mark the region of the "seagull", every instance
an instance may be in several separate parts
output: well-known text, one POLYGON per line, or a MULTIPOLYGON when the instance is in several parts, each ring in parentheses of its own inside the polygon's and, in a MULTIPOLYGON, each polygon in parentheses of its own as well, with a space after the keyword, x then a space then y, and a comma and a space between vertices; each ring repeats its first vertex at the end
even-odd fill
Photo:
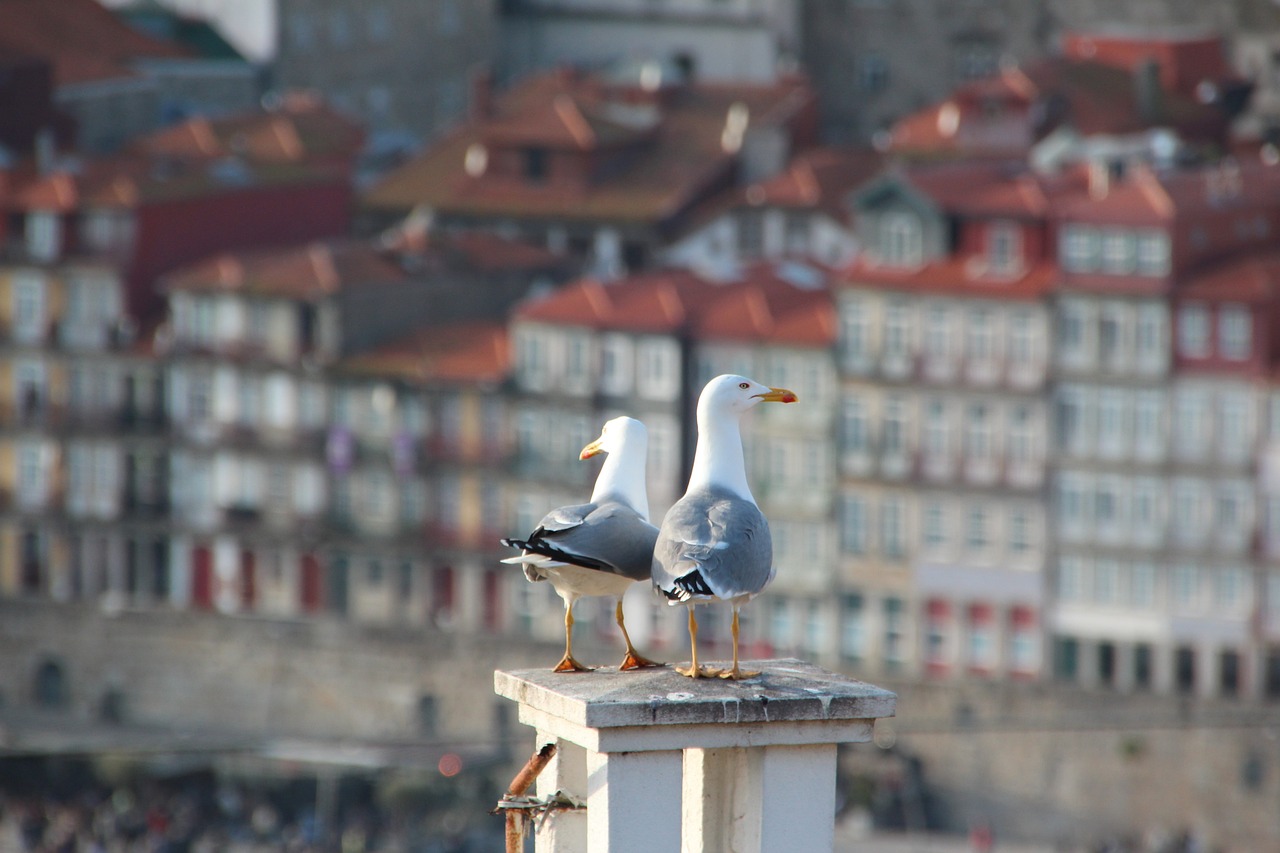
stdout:
POLYGON ((689 668, 677 667, 677 672, 693 678, 717 676, 737 680, 760 674, 739 669, 739 609, 773 580, 772 546, 768 523, 748 488, 740 429, 740 415, 762 402, 796 402, 797 396, 790 390, 765 386, 740 375, 720 375, 710 381, 701 392, 697 406, 698 439, 687 492, 669 509, 662 522, 653 556, 652 585, 671 605, 688 604, 688 623, 693 651, 689 668), (732 605, 733 666, 728 670, 699 666, 697 654, 697 627, 693 605, 727 600, 732 605))
POLYGON ((615 618, 628 649, 619 671, 662 665, 638 655, 624 624, 622 596, 633 583, 649 579, 657 528, 649 522, 645 476, 647 430, 639 420, 620 416, 605 423, 600 436, 581 450, 579 458, 584 460, 600 453, 607 454, 588 503, 561 507, 547 514, 527 539, 502 538, 502 545, 523 549, 521 555, 503 560, 504 564, 522 564, 528 581, 549 581, 565 603, 565 652, 555 672, 579 672, 592 670, 574 659, 571 648, 572 606, 580 596, 611 596, 616 598, 615 618))

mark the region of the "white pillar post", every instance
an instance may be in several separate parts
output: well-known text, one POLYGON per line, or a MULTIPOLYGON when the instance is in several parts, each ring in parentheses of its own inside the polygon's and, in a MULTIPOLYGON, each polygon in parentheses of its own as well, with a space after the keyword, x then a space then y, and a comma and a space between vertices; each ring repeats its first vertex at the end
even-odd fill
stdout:
MULTIPOLYGON (((545 799, 560 791, 585 801, 587 792, 587 754, 582 746, 560 738, 551 733, 539 730, 537 741, 538 748, 547 743, 556 744, 556 752, 537 779, 535 792, 539 798, 545 799)), ((580 810, 566 810, 541 823, 536 832, 535 841, 535 853, 588 853, 587 814, 580 810)))
POLYGON ((730 849, 743 853, 783 850, 830 851, 833 847, 837 743, 870 741, 875 719, 894 715, 897 697, 892 692, 794 660, 744 661, 746 668, 763 670, 760 677, 737 682, 714 679, 690 680, 666 668, 623 673, 601 670, 588 674, 561 675, 545 669, 495 673, 495 691, 519 704, 520 721, 538 730, 538 746, 555 741, 559 751, 538 780, 540 798, 561 790, 587 803, 586 815, 565 810, 553 814, 537 839, 537 853, 678 853, 707 853, 730 849))
POLYGON ((588 779, 587 816, 588 850, 614 853, 679 853, 681 841, 681 801, 682 753, 678 750, 609 753, 590 752, 587 757, 588 779))

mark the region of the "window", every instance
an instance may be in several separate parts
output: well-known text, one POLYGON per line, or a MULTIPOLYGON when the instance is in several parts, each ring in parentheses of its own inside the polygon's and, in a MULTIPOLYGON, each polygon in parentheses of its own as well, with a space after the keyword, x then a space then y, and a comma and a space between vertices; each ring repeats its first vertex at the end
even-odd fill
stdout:
POLYGON ((604 336, 601 342, 601 387, 605 394, 621 396, 631 392, 631 348, 630 341, 622 335, 611 334, 604 336))
POLYGON ((923 261, 923 238, 920 221, 917 217, 904 213, 894 213, 885 215, 882 222, 881 239, 881 252, 883 263, 896 267, 918 267, 923 261))
POLYGON ((882 428, 881 452, 883 456, 891 458, 900 458, 906 453, 906 403, 900 398, 892 397, 886 400, 882 428))
POLYGON ((1010 511, 1009 520, 1009 530, 1008 534, 1009 550, 1015 554, 1024 554, 1032 548, 1031 519, 1030 511, 1022 507, 1016 507, 1010 511))
POLYGON ((846 298, 841 304, 841 344, 846 364, 854 364, 870 355, 870 318, 866 300, 859 298, 846 298))
POLYGON ((547 180, 549 173, 549 157, 547 149, 535 146, 524 148, 522 153, 523 173, 524 178, 532 183, 542 183, 547 180))
POLYGON ((1243 305, 1224 305, 1219 309, 1218 324, 1218 343, 1220 355, 1225 359, 1239 361, 1245 360, 1249 357, 1252 346, 1251 334, 1252 330, 1252 320, 1249 310, 1243 305))
POLYGON ((841 615, 841 656, 846 660, 855 662, 863 659, 866 654, 866 629, 863 597, 857 593, 845 595, 842 600, 841 615))
POLYGON ((1114 605, 1120 603, 1120 580, 1121 570, 1119 565, 1116 561, 1103 559, 1097 561, 1094 567, 1093 601, 1100 605, 1114 605))
POLYGON ((1170 245, 1168 236, 1164 232, 1154 231, 1141 231, 1137 237, 1137 271, 1141 274, 1147 276, 1163 276, 1168 274, 1170 269, 1170 245))
POLYGON ((15 274, 13 288, 13 332, 15 340, 21 343, 36 343, 44 336, 46 322, 45 283, 41 277, 21 274, 15 274))
POLYGON ((1029 465, 1035 462, 1035 433, 1033 426, 1031 407, 1027 404, 1016 404, 1010 411, 1008 431, 1008 460, 1017 465, 1029 465))
POLYGON ((969 460, 975 462, 983 462, 990 461, 993 457, 991 418, 987 404, 977 403, 968 406, 967 411, 965 441, 965 453, 969 460))
POLYGON ((1172 574, 1172 595, 1174 603, 1178 609, 1185 611, 1198 609, 1201 599, 1201 580, 1200 571, 1196 566, 1183 564, 1174 567, 1172 574))
POLYGON ((45 211, 33 211, 26 216, 26 248, 33 258, 40 261, 52 261, 57 257, 61 249, 61 222, 57 213, 45 211))
POLYGON ((861 555, 867 553, 867 535, 869 527, 868 509, 865 499, 856 496, 846 495, 842 503, 841 541, 843 550, 848 554, 861 555))
POLYGON ((589 343, 583 334, 568 334, 566 343, 565 381, 576 386, 581 386, 590 379, 589 350, 589 343))
POLYGON ((971 550, 978 551, 985 549, 990 544, 989 519, 989 513, 984 505, 973 505, 968 508, 966 516, 966 544, 971 550))
POLYGON ((1087 309, 1081 304, 1074 302, 1063 302, 1058 318, 1058 349, 1063 355, 1064 361, 1079 362, 1085 354, 1086 340, 1085 330, 1087 309))
POLYGON ((890 597, 883 600, 883 620, 884 630, 883 657, 886 665, 892 668, 901 663, 905 652, 903 640, 905 635, 904 614, 904 604, 901 599, 890 597))
POLYGON ((1018 310, 1011 315, 1009 333, 1009 359, 1011 364, 1024 369, 1036 365, 1038 358, 1036 343, 1042 331, 1030 311, 1018 310))
POLYGON ((1209 317, 1207 308, 1202 304, 1189 303, 1182 306, 1178 315, 1178 343, 1181 354, 1188 357, 1204 357, 1209 355, 1209 317))
POLYGON ((1083 559, 1075 556, 1063 556, 1059 561, 1059 568, 1057 582, 1058 597, 1065 602, 1080 602, 1084 600, 1087 592, 1086 579, 1087 565, 1083 559))
POLYGON ((869 450, 868 419, 867 407, 861 398, 854 396, 845 397, 842 409, 841 432, 843 446, 846 453, 857 454, 866 454, 869 450))
POLYGON ((887 359, 902 359, 910 356, 909 319, 909 313, 907 305, 899 300, 892 300, 886 305, 883 356, 887 359))
POLYGON ((938 399, 931 399, 926 402, 923 429, 923 441, 926 453, 932 458, 943 458, 949 453, 949 434, 945 401, 938 399))
POLYGON ((946 513, 944 505, 939 501, 930 501, 923 507, 922 520, 922 540, 926 547, 937 548, 944 546, 947 540, 946 525, 946 513))
POLYGON ((906 550, 905 516, 906 512, 905 502, 900 498, 890 497, 884 500, 881 507, 881 551, 884 556, 891 559, 900 559, 905 556, 906 550))
POLYGON ((1061 261, 1066 271, 1078 273, 1092 272, 1097 269, 1100 253, 1100 238, 1096 229, 1079 225, 1068 225, 1063 228, 1061 248, 1061 261))
POLYGON ((967 357, 976 361, 988 361, 996 356, 994 341, 994 322, 993 313, 990 309, 982 308, 975 308, 970 311, 968 317, 966 348, 967 357))
POLYGON ((1251 399, 1248 393, 1234 390, 1224 390, 1219 397, 1219 419, 1216 443, 1225 457, 1232 458, 1243 458, 1251 453, 1251 446, 1253 442, 1253 424, 1251 399))
POLYGON ((995 647, 993 640, 994 628, 991 608, 987 605, 975 605, 968 608, 968 665, 977 669, 987 669, 993 664, 995 647))
POLYGON ((664 339, 642 342, 638 349, 638 375, 637 382, 639 393, 651 399, 670 400, 675 398, 679 385, 679 356, 673 343, 664 339))
POLYGON ((1102 240, 1102 263, 1103 271, 1110 274, 1126 275, 1135 272, 1136 266, 1137 240, 1131 231, 1113 230, 1105 233, 1102 240))
POLYGON ((922 347, 932 361, 944 362, 951 358, 950 323, 949 311, 945 305, 930 305, 925 313, 925 333, 921 341, 922 347))

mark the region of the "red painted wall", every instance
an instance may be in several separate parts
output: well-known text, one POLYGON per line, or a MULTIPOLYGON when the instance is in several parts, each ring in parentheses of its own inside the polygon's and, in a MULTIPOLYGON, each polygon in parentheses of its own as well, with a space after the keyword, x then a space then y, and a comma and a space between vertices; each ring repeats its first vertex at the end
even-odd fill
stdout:
POLYGON ((235 188, 204 196, 143 202, 138 206, 134 258, 128 277, 129 306, 135 317, 155 316, 164 303, 156 294, 156 279, 163 274, 213 254, 228 251, 285 246, 318 238, 336 237, 348 233, 353 207, 353 192, 344 180, 303 185, 235 188))

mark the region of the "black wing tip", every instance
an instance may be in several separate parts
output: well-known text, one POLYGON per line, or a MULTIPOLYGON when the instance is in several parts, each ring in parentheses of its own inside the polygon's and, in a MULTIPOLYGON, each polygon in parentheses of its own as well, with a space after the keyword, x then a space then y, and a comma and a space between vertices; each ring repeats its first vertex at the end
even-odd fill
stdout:
POLYGON ((714 597, 714 593, 699 572, 696 570, 673 580, 671 589, 661 589, 662 594, 669 600, 675 602, 686 602, 697 596, 714 597))
POLYGON ((518 548, 526 551, 529 547, 529 541, 511 538, 501 538, 500 543, 506 547, 518 548))

